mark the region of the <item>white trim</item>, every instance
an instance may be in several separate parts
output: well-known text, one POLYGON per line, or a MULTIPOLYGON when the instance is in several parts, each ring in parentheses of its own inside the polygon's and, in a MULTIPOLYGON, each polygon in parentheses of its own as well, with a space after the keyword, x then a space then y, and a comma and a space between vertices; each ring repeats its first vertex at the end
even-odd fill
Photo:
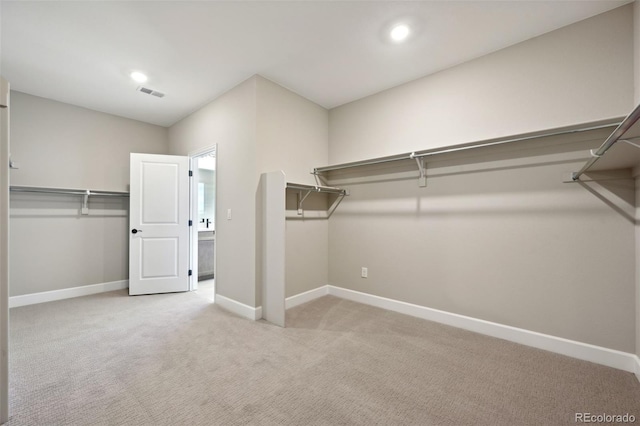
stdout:
POLYGON ((215 303, 221 307, 231 312, 246 318, 253 320, 257 320, 262 318, 262 307, 260 306, 255 308, 244 304, 232 299, 226 297, 216 293, 215 298, 215 303))
POLYGON ((128 288, 129 280, 120 280, 111 282, 94 284, 90 285, 43 292, 9 297, 9 307, 11 308, 53 301, 83 296, 128 288))
POLYGON ((294 307, 324 296, 329 294, 329 286, 325 285, 320 287, 289 297, 285 299, 285 309, 289 309, 294 307))
POLYGON ((635 373, 636 377, 640 382, 640 356, 636 355, 635 358, 635 373))
POLYGON ((495 337, 525 345, 596 363, 634 373, 640 378, 640 362, 635 354, 628 353, 549 335, 487 321, 395 300, 329 285, 328 294, 349 300, 452 326, 495 337))
POLYGON ((197 157, 202 155, 207 154, 213 151, 216 155, 217 153, 217 145, 215 142, 214 144, 207 147, 199 148, 189 152, 188 156, 191 157, 197 157))
MULTIPOLYGON (((301 293, 291 296, 285 299, 285 310, 289 309, 327 295, 329 294, 329 285, 325 285, 320 287, 301 293)), ((262 318, 262 307, 260 306, 254 309, 258 311, 257 315, 256 320, 262 318)), ((242 309, 251 308, 244 304, 242 309)), ((238 314, 246 317, 251 318, 241 313, 237 312, 238 314)), ((230 299, 227 299, 235 304, 239 302, 232 301, 230 299)), ((229 308, 229 310, 233 311, 233 308, 229 308)), ((217 295, 216 294, 216 298, 221 296, 217 295)))
MULTIPOLYGON (((189 193, 191 194, 189 218, 192 220, 192 229, 190 233, 190 249, 189 256, 190 268, 193 272, 190 281, 190 292, 198 289, 198 278, 197 274, 198 268, 198 232, 199 224, 197 215, 198 197, 197 185, 194 185, 198 180, 199 167, 194 167, 194 160, 197 160, 201 156, 213 154, 216 162, 216 171, 217 169, 217 143, 210 146, 197 149, 188 153, 189 161, 189 167, 193 174, 192 178, 190 178, 190 186, 189 193)), ((214 192, 215 201, 214 204, 217 205, 218 189, 217 179, 216 177, 214 192)), ((218 272, 217 265, 217 250, 214 250, 214 271, 218 272)), ((214 227, 217 222, 216 209, 214 209, 214 227)))

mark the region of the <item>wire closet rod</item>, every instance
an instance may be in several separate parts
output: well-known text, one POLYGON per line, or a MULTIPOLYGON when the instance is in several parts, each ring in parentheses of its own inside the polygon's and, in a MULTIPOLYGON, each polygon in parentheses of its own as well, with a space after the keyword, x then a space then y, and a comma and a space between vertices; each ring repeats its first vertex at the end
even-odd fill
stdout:
POLYGON ((618 126, 608 138, 603 143, 597 150, 591 150, 591 154, 592 158, 588 160, 585 164, 579 171, 572 174, 572 179, 575 181, 579 180, 580 176, 584 173, 600 159, 613 145, 617 143, 620 139, 640 118, 640 103, 618 126))
POLYGON ((327 193, 332 193, 342 195, 346 195, 346 190, 340 188, 324 186, 315 185, 311 185, 292 183, 287 183, 286 188, 289 189, 295 189, 309 191, 327 193))
POLYGON ((535 133, 507 139, 494 139, 469 145, 444 147, 431 149, 385 157, 381 157, 372 159, 339 164, 328 166, 314 168, 313 174, 324 173, 339 170, 386 163, 405 160, 418 159, 430 156, 492 146, 503 145, 546 137, 559 136, 602 129, 621 125, 621 122, 610 123, 586 127, 535 133))
POLYGON ((129 197, 129 192, 113 191, 91 190, 64 188, 45 187, 25 186, 10 186, 10 191, 13 192, 47 193, 54 194, 77 195, 86 196, 84 195, 95 196, 129 197))

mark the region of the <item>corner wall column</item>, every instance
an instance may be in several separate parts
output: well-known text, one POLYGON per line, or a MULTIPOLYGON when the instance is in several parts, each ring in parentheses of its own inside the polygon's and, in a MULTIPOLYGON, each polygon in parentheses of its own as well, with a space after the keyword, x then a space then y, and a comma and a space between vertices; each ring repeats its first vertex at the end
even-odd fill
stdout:
POLYGON ((9 418, 8 393, 9 385, 8 371, 9 346, 8 342, 9 324, 9 307, 8 303, 9 285, 9 167, 9 96, 9 83, 0 76, 0 423, 6 423, 9 418))
POLYGON ((262 318, 276 325, 285 327, 285 193, 286 185, 285 176, 282 171, 263 173, 260 180, 261 201, 259 207, 261 240, 259 245, 261 264, 259 269, 262 291, 262 318))

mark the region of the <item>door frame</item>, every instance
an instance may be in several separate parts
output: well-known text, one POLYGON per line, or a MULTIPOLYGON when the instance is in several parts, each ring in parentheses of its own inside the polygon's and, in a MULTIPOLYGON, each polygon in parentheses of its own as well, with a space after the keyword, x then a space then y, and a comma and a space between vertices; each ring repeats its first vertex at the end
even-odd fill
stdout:
MULTIPOLYGON (((193 272, 190 278, 190 291, 194 291, 198 289, 198 191, 198 167, 197 169, 198 158, 213 153, 216 166, 215 175, 214 195, 215 199, 214 219, 216 240, 215 242, 217 247, 217 229, 218 225, 217 216, 218 175, 217 171, 218 165, 218 148, 217 143, 209 146, 189 152, 189 165, 192 175, 190 182, 190 218, 192 222, 190 237, 190 267, 193 272)), ((214 250, 214 274, 217 274, 217 250, 214 250)), ((214 277, 214 299, 216 286, 214 277)))

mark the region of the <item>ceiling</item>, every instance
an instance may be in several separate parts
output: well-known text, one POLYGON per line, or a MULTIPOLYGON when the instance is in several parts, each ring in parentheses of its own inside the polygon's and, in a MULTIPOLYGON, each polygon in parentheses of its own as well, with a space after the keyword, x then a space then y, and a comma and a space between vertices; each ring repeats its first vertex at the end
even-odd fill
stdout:
POLYGON ((327 108, 332 108, 441 70, 629 3, 625 1, 285 1, 2 1, 0 5, 1 25, 0 73, 11 83, 13 90, 163 126, 170 126, 254 74, 259 74, 327 108), (159 98, 136 91, 138 85, 128 77, 132 70, 144 71, 150 78, 143 86, 165 93, 165 97, 159 98), (387 32, 397 22, 408 22, 412 31, 405 43, 392 43, 387 32))

